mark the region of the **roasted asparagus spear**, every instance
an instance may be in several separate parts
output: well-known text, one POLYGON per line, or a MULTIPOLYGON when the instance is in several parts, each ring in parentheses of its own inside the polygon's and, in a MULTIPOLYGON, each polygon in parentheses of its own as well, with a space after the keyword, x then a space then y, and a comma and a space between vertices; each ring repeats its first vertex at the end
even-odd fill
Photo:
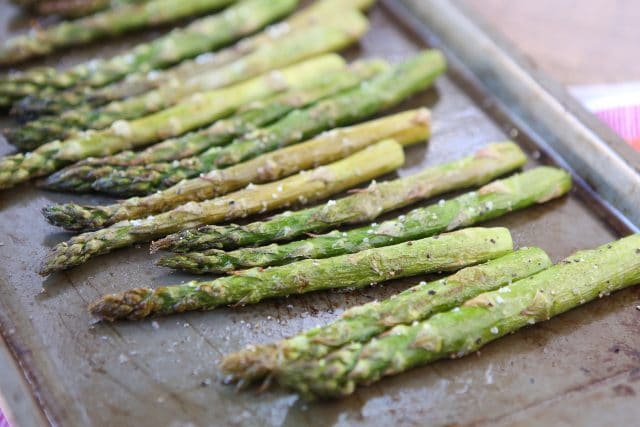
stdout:
POLYGON ((48 256, 40 273, 44 275, 84 263, 89 258, 140 242, 145 242, 187 228, 209 223, 215 223, 265 212, 295 204, 302 204, 324 198, 391 171, 402 165, 404 161, 404 153, 401 145, 390 139, 369 147, 342 160, 288 177, 282 180, 241 190, 222 197, 198 203, 191 202, 167 212, 140 220, 122 221, 112 226, 95 232, 85 233, 57 245, 48 256))
POLYGON ((597 298, 640 282, 640 234, 636 234, 591 250, 579 251, 551 268, 497 290, 481 294, 450 311, 437 314, 426 320, 409 325, 397 326, 365 343, 351 343, 320 359, 301 361, 283 366, 276 375, 278 381, 309 398, 339 397, 351 394, 357 386, 377 382, 382 376, 394 375, 420 365, 444 358, 458 358, 474 352, 489 342, 515 331, 527 325, 543 321, 597 298))
POLYGON ((50 0, 20 1, 13 0, 12 2, 26 8, 31 12, 41 15, 49 15, 53 14, 68 17, 77 17, 87 15, 101 10, 118 8, 141 2, 145 0, 50 0))
POLYGON ((35 177, 49 174, 71 163, 93 156, 103 156, 147 145, 157 141, 180 135, 208 124, 220 118, 226 117, 242 106, 255 100, 264 99, 292 88, 305 86, 324 73, 345 67, 344 61, 337 55, 326 55, 277 71, 271 72, 243 83, 223 89, 197 94, 172 108, 132 121, 117 121, 110 128, 100 131, 86 131, 64 141, 55 141, 41 146, 33 152, 8 156, 0 159, 0 188, 7 188, 35 177))
POLYGON ((551 266, 552 262, 544 251, 538 248, 525 248, 480 265, 465 268, 448 277, 428 283, 422 282, 386 300, 373 302, 347 310, 335 321, 325 326, 317 327, 299 334, 293 337, 269 344, 251 346, 244 350, 225 357, 221 365, 222 370, 232 376, 234 380, 246 383, 260 379, 286 368, 287 364, 300 360, 317 359, 325 356, 334 349, 353 343, 365 343, 372 338, 397 325, 408 325, 428 318, 436 313, 450 310, 481 293, 497 289, 539 272, 551 266))
POLYGON ((222 146, 243 135, 270 124, 296 109, 310 105, 326 97, 355 86, 386 68, 386 63, 375 60, 356 62, 346 70, 340 69, 318 76, 317 82, 313 82, 307 87, 296 88, 271 98, 254 102, 243 108, 230 118, 217 121, 209 127, 176 138, 172 138, 151 146, 141 151, 125 151, 114 155, 97 158, 90 158, 70 166, 48 177, 43 184, 46 189, 79 192, 90 191, 94 182, 102 177, 107 176, 126 167, 177 160, 196 155, 211 147, 222 146))
MULTIPOLYGON (((526 161, 526 156, 518 146, 511 142, 488 145, 471 156, 449 163, 429 168, 418 174, 393 181, 372 185, 368 189, 338 200, 322 205, 294 212, 286 212, 268 220, 251 223, 243 226, 234 225, 202 227, 198 229, 181 232, 154 243, 152 250, 166 249, 178 252, 200 251, 210 249, 228 249, 246 246, 258 246, 277 241, 290 240, 308 233, 317 233, 345 224, 355 224, 373 220, 381 214, 442 193, 475 185, 482 185, 501 175, 512 171, 522 166, 526 161)), ((443 220, 449 217, 443 215, 443 220)))
MULTIPOLYGON (((294 14, 290 18, 272 25, 259 33, 245 38, 233 45, 218 51, 202 53, 193 59, 183 61, 176 65, 163 70, 153 70, 149 72, 139 72, 128 74, 125 78, 102 87, 81 86, 55 93, 49 89, 41 91, 39 96, 27 98, 14 105, 14 114, 19 117, 26 116, 30 117, 46 114, 59 114, 66 110, 82 106, 91 109, 121 99, 139 95, 177 80, 182 81, 227 64, 253 52, 258 48, 268 44, 276 43, 297 29, 310 27, 319 22, 326 22, 337 19, 344 10, 353 9, 364 10, 372 4, 374 0, 320 0, 294 14)), ((12 80, 25 79, 24 72, 12 76, 12 80)))
POLYGON ((471 228, 416 241, 411 245, 403 244, 368 250, 351 255, 346 255, 320 260, 308 260, 264 270, 258 269, 247 270, 234 275, 207 282, 191 282, 181 285, 162 287, 156 289, 138 288, 119 294, 108 295, 92 304, 90 310, 96 317, 106 320, 139 319, 156 314, 169 314, 192 310, 203 310, 231 304, 240 305, 256 303, 265 299, 328 289, 348 288, 352 289, 397 278, 408 277, 435 271, 451 271, 499 257, 512 251, 512 241, 509 231, 504 228, 471 228))
POLYGON ((90 230, 102 228, 123 220, 131 220, 166 211, 188 202, 210 199, 244 187, 280 179, 297 172, 338 160, 382 139, 391 138, 404 145, 408 145, 426 139, 429 133, 428 115, 426 110, 414 110, 349 127, 332 130, 304 143, 260 156, 254 159, 223 170, 214 171, 200 177, 184 181, 167 190, 144 197, 130 199, 107 206, 83 206, 74 204, 54 205, 44 208, 43 213, 50 223, 72 230, 90 230))
POLYGON ((340 50, 353 43, 366 31, 367 25, 366 19, 357 11, 348 11, 337 24, 329 24, 316 26, 309 30, 302 30, 283 39, 278 43, 267 45, 229 64, 184 80, 177 79, 162 87, 139 96, 112 103, 95 110, 88 109, 70 110, 57 117, 48 116, 28 123, 8 133, 8 137, 11 142, 23 149, 32 149, 42 144, 80 129, 104 129, 117 120, 135 119, 172 106, 191 95, 212 90, 231 85, 271 70, 284 67, 321 54, 340 50))
POLYGON ((237 140, 225 147, 213 147, 196 157, 184 159, 180 161, 127 168, 101 178, 92 185, 93 189, 115 195, 124 196, 148 194, 171 186, 185 179, 197 176, 217 168, 226 167, 278 148, 299 142, 331 128, 350 124, 364 119, 378 112, 396 105, 412 95, 426 88, 444 71, 445 61, 440 52, 431 50, 422 53, 376 76, 360 86, 325 99, 304 109, 296 110, 269 126, 237 140))
POLYGON ((67 21, 46 28, 33 31, 28 34, 11 38, 0 45, 0 64, 5 65, 13 64, 36 57, 45 55, 61 48, 84 44, 106 37, 119 35, 137 29, 165 24, 189 17, 211 12, 224 7, 236 0, 191 0, 186 2, 182 0, 151 0, 143 3, 132 4, 100 12, 80 19, 67 21))
MULTIPOLYGON (((476 224, 537 203, 543 203, 567 193, 571 186, 571 176, 563 170, 547 167, 540 167, 518 175, 490 183, 476 192, 472 192, 448 201, 413 210, 400 218, 343 232, 337 230, 328 234, 281 245, 276 244, 254 248, 244 248, 229 252, 214 249, 203 253, 190 253, 163 258, 158 262, 161 265, 197 273, 221 273, 240 269, 283 264, 310 258, 316 259, 330 257, 432 236, 438 233, 476 224)), ((400 186, 389 186, 401 194, 400 186)), ((422 183, 428 186, 428 180, 422 183)))
POLYGON ((36 94, 44 87, 51 87, 57 89, 67 88, 78 84, 98 87, 120 79, 132 72, 147 72, 157 68, 163 68, 205 52, 213 50, 254 32, 293 11, 298 4, 297 0, 242 0, 218 14, 199 19, 184 28, 175 30, 166 35, 147 43, 140 44, 128 52, 108 59, 96 60, 76 66, 68 70, 59 72, 49 68, 40 68, 12 76, 0 83, 0 95, 11 95, 15 98, 36 94))

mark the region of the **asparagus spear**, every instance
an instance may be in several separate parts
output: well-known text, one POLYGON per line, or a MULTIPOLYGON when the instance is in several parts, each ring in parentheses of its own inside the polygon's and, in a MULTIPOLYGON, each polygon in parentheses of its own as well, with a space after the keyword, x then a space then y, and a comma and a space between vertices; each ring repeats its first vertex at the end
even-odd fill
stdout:
POLYGON ((53 14, 68 17, 77 17, 100 11, 106 9, 113 9, 131 4, 139 3, 143 0, 42 0, 44 1, 22 2, 13 1, 18 4, 24 7, 28 8, 30 12, 42 15, 49 15, 53 14))
POLYGON ((322 74, 345 66, 344 61, 337 55, 326 55, 277 71, 271 72, 243 83, 223 89, 197 94, 172 108, 132 121, 117 121, 110 128, 100 131, 87 131, 64 141, 55 141, 41 146, 32 152, 3 157, 0 161, 0 188, 7 188, 35 177, 49 174, 69 164, 88 157, 109 155, 124 150, 144 146, 156 141, 183 134, 231 114, 239 107, 254 100, 263 99, 291 88, 305 86, 322 74))
POLYGON ((500 288, 513 282, 535 274, 551 266, 552 262, 544 251, 538 248, 525 248, 480 265, 465 268, 448 277, 428 283, 423 282, 383 301, 370 303, 347 310, 335 321, 326 326, 314 328, 287 339, 274 343, 251 346, 244 350, 227 356, 222 360, 221 369, 244 383, 261 379, 270 374, 286 368, 287 364, 300 360, 321 358, 334 349, 353 343, 365 343, 372 338, 397 325, 407 324, 426 319, 436 313, 447 311, 482 293, 500 288))
POLYGON ((182 29, 177 29, 148 43, 140 44, 130 51, 109 59, 97 60, 78 65, 66 71, 58 72, 47 69, 41 69, 30 72, 2 85, 2 90, 15 91, 17 87, 23 87, 23 93, 28 90, 36 94, 41 87, 65 88, 79 84, 98 87, 120 79, 130 73, 138 71, 146 72, 158 68, 163 68, 208 51, 218 48, 253 32, 289 13, 297 6, 297 0, 243 0, 218 14, 199 19, 182 29), (17 85, 13 89, 10 84, 17 85))
POLYGON ((186 228, 208 223, 220 222, 277 209, 296 203, 304 204, 311 201, 321 199, 393 170, 402 165, 404 161, 404 154, 401 146, 393 140, 386 140, 365 149, 342 160, 271 183, 244 189, 219 198, 198 203, 190 202, 175 209, 143 220, 123 221, 99 231, 81 234, 56 246, 45 261, 40 273, 44 275, 81 264, 93 256, 107 253, 115 249, 150 240, 186 228))
POLYGON ((39 15, 49 15, 54 14, 69 17, 76 17, 85 15, 103 10, 109 7, 110 0, 50 0, 46 1, 22 2, 13 1, 12 2, 28 9, 30 13, 35 13, 39 15))
POLYGON ((166 70, 154 70, 150 72, 139 72, 127 75, 125 79, 102 87, 83 86, 70 89, 52 96, 46 93, 42 96, 27 98, 16 105, 15 110, 16 115, 39 115, 45 113, 58 114, 63 111, 80 106, 94 108, 113 101, 139 95, 175 81, 182 81, 192 76, 196 76, 227 64, 249 54, 264 45, 276 43, 297 29, 307 28, 320 22, 329 22, 339 18, 339 14, 348 9, 364 10, 372 4, 374 0, 320 0, 296 13, 286 20, 273 25, 260 33, 244 39, 232 46, 213 53, 209 52, 201 54, 192 60, 187 60, 166 70))
POLYGON ((102 38, 119 35, 137 29, 169 23, 191 16, 198 15, 216 10, 231 4, 235 0, 191 0, 187 2, 180 0, 151 0, 144 3, 130 5, 108 10, 76 20, 66 21, 45 29, 33 31, 28 34, 12 38, 0 45, 0 64, 5 65, 13 64, 36 57, 45 55, 61 48, 83 44, 102 38))
POLYGON ((350 344, 324 358, 283 366, 276 375, 279 382, 296 390, 307 398, 344 396, 352 393, 357 385, 372 383, 385 376, 398 374, 413 367, 444 358, 458 358, 474 352, 487 343, 528 325, 543 321, 597 298, 640 282, 640 235, 636 234, 592 250, 580 251, 551 268, 496 291, 486 292, 466 302, 458 309, 434 315, 430 319, 410 325, 397 326, 367 343, 350 344))
POLYGON ((181 269, 196 273, 222 273, 245 268, 279 265, 310 258, 325 258, 427 237, 501 216, 511 211, 525 208, 535 203, 542 203, 565 194, 571 188, 571 176, 560 169, 541 167, 531 171, 489 184, 478 191, 469 193, 449 201, 413 210, 405 216, 376 225, 362 227, 345 232, 335 231, 325 235, 281 245, 276 244, 255 248, 244 248, 229 252, 214 249, 203 253, 189 253, 162 258, 157 264, 177 269, 181 269))
POLYGON ((84 109, 68 111, 58 118, 47 117, 31 122, 9 134, 9 138, 12 143, 24 149, 30 149, 75 129, 103 129, 117 120, 138 118, 172 106, 189 95, 230 85, 273 69, 279 68, 325 53, 339 50, 353 43, 366 31, 368 21, 358 12, 353 11, 345 13, 337 24, 328 23, 295 33, 278 43, 266 46, 230 64, 182 81, 177 80, 168 85, 149 92, 140 96, 109 104, 103 108, 89 111, 84 109))
POLYGON ((290 240, 308 233, 316 233, 344 224, 356 224, 372 220, 384 213, 436 195, 470 186, 484 184, 497 177, 520 167, 526 162, 526 157, 515 143, 508 142, 488 145, 471 156, 446 164, 430 168, 418 174, 386 183, 372 185, 369 189, 326 204, 295 212, 286 212, 268 220, 251 223, 244 226, 232 225, 213 227, 204 227, 194 230, 187 230, 153 243, 152 250, 167 249, 176 252, 186 252, 211 249, 228 249, 246 246, 256 246, 277 241, 290 240))
POLYGON ((91 185, 98 179, 129 166, 148 164, 154 162, 172 161, 196 155, 210 147, 223 145, 238 137, 276 120, 293 110, 313 103, 325 97, 357 85, 362 81, 385 69, 388 65, 381 61, 357 61, 347 70, 337 70, 318 77, 318 81, 307 87, 293 89, 270 99, 253 103, 228 119, 217 121, 210 127, 156 144, 140 152, 126 151, 110 156, 98 158, 90 158, 70 166, 48 177, 44 184, 45 188, 56 190, 82 192, 91 190, 91 185))
POLYGON ((139 319, 156 314, 169 314, 192 310, 210 310, 222 305, 236 305, 253 304, 265 299, 320 290, 346 288, 352 289, 397 278, 408 277, 435 271, 451 271, 499 257, 512 251, 512 241, 508 230, 504 228, 471 228, 465 230, 444 234, 438 238, 430 238, 417 241, 411 246, 404 244, 369 250, 354 254, 319 260, 307 260, 288 265, 265 270, 255 269, 244 271, 234 275, 207 282, 194 281, 181 285, 156 288, 136 288, 120 294, 107 295, 89 306, 92 314, 101 319, 112 321, 120 319, 139 319))
POLYGON ((124 169, 99 179, 91 186, 95 190, 121 196, 139 195, 146 194, 172 186, 181 181, 215 169, 229 166, 284 146, 293 144, 331 128, 356 122, 399 103, 411 95, 426 88, 445 69, 445 61, 439 51, 426 51, 407 61, 392 68, 388 71, 380 74, 361 86, 328 98, 307 108, 293 111, 280 120, 269 126, 235 141, 226 147, 214 147, 195 157, 184 159, 178 162, 162 163, 124 169))
POLYGON ((183 182, 167 190, 140 198, 133 198, 107 206, 83 206, 74 204, 54 205, 44 209, 43 213, 50 223, 73 230, 88 230, 102 228, 123 220, 140 218, 168 210, 190 201, 198 201, 210 199, 244 187, 280 179, 299 171, 338 160, 382 139, 391 138, 405 146, 428 137, 429 131, 427 110, 421 109, 407 112, 346 128, 340 128, 322 135, 302 144, 276 151, 226 169, 211 172, 201 177, 183 182))

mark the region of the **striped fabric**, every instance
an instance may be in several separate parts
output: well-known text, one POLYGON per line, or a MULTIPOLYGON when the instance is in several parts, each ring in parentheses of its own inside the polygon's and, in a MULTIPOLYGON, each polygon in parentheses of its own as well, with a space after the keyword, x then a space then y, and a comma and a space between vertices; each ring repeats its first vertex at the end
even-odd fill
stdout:
POLYGON ((629 82, 570 87, 570 92, 603 121, 637 150, 640 151, 640 81, 636 82, 629 82))
POLYGON ((622 137, 632 145, 636 150, 640 151, 640 105, 633 106, 628 106, 605 109, 600 111, 595 112, 597 116, 607 124, 622 137))

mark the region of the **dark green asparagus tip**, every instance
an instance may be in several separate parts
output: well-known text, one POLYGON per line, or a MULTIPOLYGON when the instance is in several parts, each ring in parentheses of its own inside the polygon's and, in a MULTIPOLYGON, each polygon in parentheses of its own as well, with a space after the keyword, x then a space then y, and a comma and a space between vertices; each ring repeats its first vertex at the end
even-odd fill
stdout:
POLYGON ((42 209, 43 215, 49 223, 55 226, 59 226, 71 231, 82 231, 99 229, 103 227, 109 218, 108 214, 105 210, 98 206, 85 206, 74 204, 57 204, 48 206, 42 209))
POLYGON ((84 193, 92 191, 91 185, 92 183, 90 180, 92 173, 96 168, 86 165, 73 165, 72 167, 66 168, 54 173, 43 180, 38 182, 38 187, 50 190, 63 192, 84 193))
POLYGON ((66 128, 56 121, 57 119, 48 118, 28 123, 24 125, 10 129, 5 135, 9 142, 22 150, 31 151, 47 142, 64 137, 66 128))
POLYGON ((10 115, 19 123, 26 123, 30 121, 35 120, 41 116, 49 112, 47 106, 47 102, 34 96, 28 96, 14 103, 10 112, 10 115))
POLYGON ((219 249, 223 249, 222 246, 215 243, 208 245, 195 245, 194 242, 202 243, 200 241, 203 236, 209 240, 215 241, 215 237, 217 237, 216 226, 203 226, 198 228, 186 230, 173 234, 158 240, 151 243, 150 250, 152 254, 161 250, 166 250, 179 253, 193 252, 193 248, 197 246, 198 250, 219 249))
POLYGON ((153 290, 148 288, 136 288, 120 294, 113 294, 104 296, 89 306, 89 312, 99 320, 114 322, 113 321, 126 319, 131 320, 137 320, 142 319, 150 315, 154 309, 155 303, 153 299, 153 290))
POLYGON ((154 191, 165 188, 162 184, 162 175, 161 171, 146 169, 143 167, 138 167, 134 169, 140 173, 138 174, 131 173, 133 169, 123 170, 117 170, 110 174, 100 178, 93 182, 91 186, 93 190, 99 192, 119 197, 123 197, 142 196, 147 195, 154 191))

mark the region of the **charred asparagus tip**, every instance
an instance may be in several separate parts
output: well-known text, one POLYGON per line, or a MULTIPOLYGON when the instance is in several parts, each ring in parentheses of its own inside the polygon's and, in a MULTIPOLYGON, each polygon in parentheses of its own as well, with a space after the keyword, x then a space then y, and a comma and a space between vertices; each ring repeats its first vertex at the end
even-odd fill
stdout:
POLYGON ((154 295, 152 290, 148 288, 136 288, 120 294, 115 294, 107 295, 89 306, 89 310, 92 315, 99 320, 112 322, 119 319, 129 319, 133 320, 147 317, 151 312, 154 305, 151 298, 154 295))

